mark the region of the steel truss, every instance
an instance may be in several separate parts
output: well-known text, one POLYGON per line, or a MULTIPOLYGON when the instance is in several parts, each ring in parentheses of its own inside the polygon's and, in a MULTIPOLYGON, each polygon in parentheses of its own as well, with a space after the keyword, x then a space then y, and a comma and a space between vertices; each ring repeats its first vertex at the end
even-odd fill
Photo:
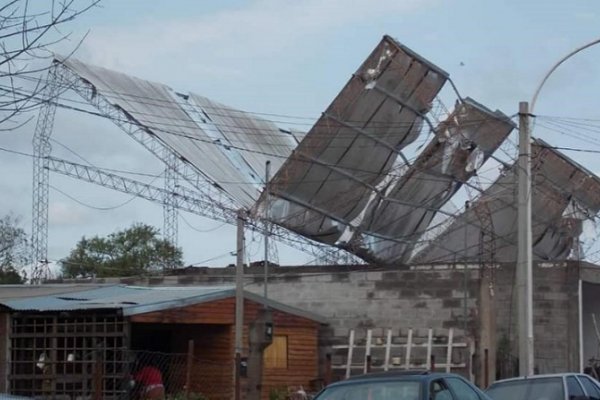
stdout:
MULTIPOLYGON (((178 185, 174 192, 170 192, 166 189, 158 187, 108 172, 101 169, 51 157, 47 157, 48 170, 128 194, 132 194, 144 199, 164 205, 167 198, 171 197, 175 199, 176 209, 188 212, 222 222, 234 225, 237 220, 237 213, 236 209, 215 208, 201 199, 197 192, 178 185)), ((341 260, 344 255, 341 251, 310 242, 307 238, 296 235, 277 225, 270 225, 270 235, 286 245, 311 254, 320 260, 331 262, 341 260)), ((248 218, 246 223, 249 228, 260 233, 264 231, 265 221, 248 218)))
MULTIPOLYGON (((183 210, 212 219, 235 225, 237 220, 237 207, 234 200, 221 190, 220 185, 181 158, 174 149, 157 139, 151 131, 126 112, 96 91, 95 87, 60 63, 54 63, 47 78, 47 91, 44 98, 48 99, 40 111, 34 137, 34 176, 32 248, 35 263, 34 275, 40 279, 46 277, 47 252, 49 170, 53 171, 159 203, 164 206, 165 237, 171 240, 175 238, 177 230, 177 210, 183 210), (160 188, 103 171, 97 168, 60 160, 50 157, 51 149, 49 141, 52 132, 59 91, 71 90, 76 93, 97 110, 99 115, 110 120, 165 164, 165 188, 160 188), (178 184, 178 179, 184 179, 194 190, 187 189, 178 184)), ((277 225, 271 225, 271 235, 280 242, 309 254, 322 264, 363 263, 359 258, 343 250, 315 242, 277 225)), ((247 220, 248 228, 262 232, 264 223, 261 219, 256 218, 247 220)))
POLYGON ((47 244, 48 228, 49 182, 48 157, 51 152, 50 138, 56 112, 56 101, 59 97, 60 77, 57 71, 57 66, 55 65, 49 69, 48 74, 42 94, 42 102, 33 138, 33 182, 32 205, 32 233, 31 242, 32 282, 38 282, 48 276, 47 244))
POLYGON ((175 194, 178 186, 178 181, 176 156, 171 153, 165 161, 164 182, 165 194, 163 209, 163 237, 169 241, 172 245, 177 246, 178 232, 178 227, 177 198, 175 194))

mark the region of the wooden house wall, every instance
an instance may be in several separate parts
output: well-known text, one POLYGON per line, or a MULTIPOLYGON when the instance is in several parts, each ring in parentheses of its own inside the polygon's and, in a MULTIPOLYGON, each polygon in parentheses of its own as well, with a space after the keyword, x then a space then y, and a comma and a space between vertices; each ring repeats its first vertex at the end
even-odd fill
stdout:
POLYGON ((268 399, 271 390, 279 390, 302 386, 307 392, 311 381, 317 378, 318 374, 318 344, 317 331, 312 327, 295 327, 275 326, 274 331, 275 335, 282 335, 287 336, 288 342, 288 349, 287 368, 265 368, 263 371, 263 382, 262 399, 268 399))
MULTIPOLYGON (((233 395, 233 374, 235 298, 232 297, 211 302, 132 316, 131 323, 164 324, 197 324, 206 326, 177 329, 177 335, 172 340, 180 346, 172 351, 183 351, 189 339, 193 339, 195 343, 195 357, 219 363, 220 367, 211 367, 212 363, 205 363, 194 370, 193 388, 205 392, 209 383, 213 396, 205 393, 210 399, 231 399, 233 395), (226 330, 217 336, 201 335, 202 329, 207 329, 210 324, 227 326, 226 330)), ((286 390, 291 386, 302 386, 308 390, 310 382, 318 377, 318 340, 319 322, 277 310, 273 310, 274 335, 283 335, 287 337, 288 345, 288 359, 287 368, 266 368, 263 372, 263 385, 262 398, 267 400, 272 389, 286 390)), ((248 324, 256 318, 258 312, 263 305, 247 299, 244 303, 244 328, 243 332, 244 350, 242 357, 247 355, 248 343, 248 324)))

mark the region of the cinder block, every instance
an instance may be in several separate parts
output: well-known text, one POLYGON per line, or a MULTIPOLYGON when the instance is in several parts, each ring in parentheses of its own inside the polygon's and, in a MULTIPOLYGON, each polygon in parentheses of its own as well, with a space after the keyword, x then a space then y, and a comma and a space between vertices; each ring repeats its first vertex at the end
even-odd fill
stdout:
POLYGON ((366 280, 371 281, 381 281, 382 277, 382 272, 380 271, 370 271, 366 273, 366 280))

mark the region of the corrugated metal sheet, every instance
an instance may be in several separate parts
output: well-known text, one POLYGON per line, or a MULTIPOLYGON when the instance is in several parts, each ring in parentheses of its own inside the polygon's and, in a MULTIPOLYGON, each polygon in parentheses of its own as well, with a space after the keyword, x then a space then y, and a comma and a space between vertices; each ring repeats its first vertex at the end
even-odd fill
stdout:
POLYGON ((232 287, 193 287, 171 288, 137 287, 117 285, 92 288, 75 292, 68 292, 43 296, 9 299, 2 299, 0 303, 13 310, 20 311, 68 311, 94 309, 122 309, 125 315, 137 314, 139 309, 154 310, 176 307, 187 304, 191 301, 199 303, 214 299, 215 296, 226 296, 231 294, 232 287))
MULTIPOLYGON (((72 286, 65 286, 61 292, 57 292, 62 285, 53 286, 50 290, 52 294, 38 295, 32 294, 27 285, 10 287, 14 297, 3 296, 0 300, 0 305, 14 311, 50 312, 96 310, 120 310, 126 316, 158 311, 204 303, 235 296, 235 288, 231 286, 222 286, 144 287, 120 285, 100 286, 92 286, 82 290, 72 291, 72 286)), ((245 291, 245 297, 278 310, 311 319, 325 324, 326 320, 322 317, 245 291)))
POLYGON ((92 86, 99 93, 124 112, 131 121, 147 129, 168 147, 175 151, 184 160, 221 187, 241 206, 251 208, 259 196, 263 184, 264 166, 267 159, 271 161, 275 171, 297 144, 292 136, 283 132, 271 122, 220 104, 194 94, 180 95, 164 84, 152 82, 103 68, 86 64, 73 58, 59 61, 92 86), (242 151, 238 148, 244 148, 250 151, 242 151))
POLYGON ((271 192, 276 198, 272 203, 271 214, 276 222, 292 230, 319 241, 331 244, 337 242, 347 226, 363 211, 371 196, 372 188, 380 183, 390 171, 400 151, 416 139, 424 122, 424 114, 429 111, 432 101, 447 79, 445 72, 392 39, 386 36, 357 71, 302 141, 292 155, 271 181, 271 192))
POLYGON ((44 296, 74 292, 95 288, 99 288, 107 286, 113 286, 113 285, 85 283, 87 284, 55 284, 33 285, 0 285, 0 300, 7 299, 12 299, 25 298, 39 296, 44 296))
MULTIPOLYGON (((600 210, 600 179, 561 153, 552 149, 543 141, 536 139, 532 145, 532 222, 533 256, 540 260, 565 259, 572 249, 574 240, 580 233, 581 221, 569 214, 569 206, 574 202, 581 211, 589 217, 597 214, 600 210)), ((510 262, 515 260, 517 248, 517 217, 516 166, 514 166, 485 191, 480 201, 486 201, 492 216, 496 252, 495 261, 503 261, 510 262)), ((461 215, 434 241, 415 258, 420 262, 451 262, 456 259, 479 262, 480 223, 474 210, 478 205, 477 201, 471 208, 461 215)))
POLYGON ((430 230, 433 219, 465 182, 475 175, 476 170, 500 145, 515 127, 509 117, 498 111, 492 112, 471 99, 466 99, 463 104, 458 104, 454 112, 436 129, 438 136, 433 138, 411 166, 406 168, 406 172, 379 190, 387 196, 374 199, 367 209, 359 231, 355 235, 354 242, 370 245, 365 251, 369 258, 395 262, 408 263, 415 245, 430 230), (369 234, 374 237, 366 238, 369 234))

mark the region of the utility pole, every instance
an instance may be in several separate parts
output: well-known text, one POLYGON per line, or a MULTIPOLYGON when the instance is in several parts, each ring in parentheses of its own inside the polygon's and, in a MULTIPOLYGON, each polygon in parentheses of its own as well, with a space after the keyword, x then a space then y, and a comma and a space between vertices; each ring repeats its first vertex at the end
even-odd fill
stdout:
POLYGON ((269 189, 270 171, 270 162, 268 159, 265 164, 265 212, 264 235, 264 298, 267 299, 268 295, 268 281, 269 247, 269 229, 270 203, 269 205, 270 197, 269 189))
POLYGON ((237 223, 236 279, 235 306, 235 400, 241 400, 241 354, 243 349, 243 345, 242 341, 243 337, 244 311, 244 272, 243 268, 244 256, 244 227, 246 216, 246 212, 242 209, 238 210, 237 223))
POLYGON ((529 376, 534 374, 534 339, 533 334, 532 257, 532 218, 531 202, 532 196, 531 173, 531 142, 529 121, 530 117, 529 102, 519 102, 519 146, 518 169, 518 252, 516 282, 518 297, 518 303, 519 372, 520 376, 529 376))
POLYGON ((519 324, 519 375, 533 375, 534 371, 533 313, 532 296, 532 252, 531 201, 532 191, 530 169, 531 152, 530 147, 531 129, 529 123, 531 115, 534 111, 537 99, 543 87, 555 70, 566 61, 575 55, 584 50, 600 43, 600 37, 570 52, 553 65, 545 75, 535 91, 531 101, 531 109, 528 102, 520 102, 519 107, 519 158, 518 165, 519 169, 518 234, 518 248, 517 277, 519 324))

